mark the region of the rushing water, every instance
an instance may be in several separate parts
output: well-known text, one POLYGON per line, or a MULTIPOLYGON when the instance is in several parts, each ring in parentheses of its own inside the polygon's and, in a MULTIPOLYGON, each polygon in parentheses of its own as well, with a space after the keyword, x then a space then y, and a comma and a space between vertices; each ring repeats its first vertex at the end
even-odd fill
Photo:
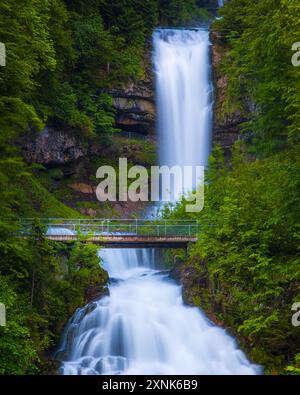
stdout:
MULTIPOLYGON (((170 167, 176 165, 181 167, 188 166, 206 166, 210 152, 211 140, 212 104, 212 86, 210 76, 209 47, 209 35, 207 30, 185 30, 163 29, 154 32, 154 65, 156 74, 159 142, 159 159, 161 165, 166 165, 170 167)), ((196 187, 195 178, 185 181, 186 191, 196 187)), ((174 185, 175 191, 172 195, 176 200, 183 191, 180 185, 174 185)))
POLYGON ((212 88, 209 72, 209 36, 207 30, 174 30, 165 29, 154 32, 154 64, 156 73, 159 132, 160 164, 169 166, 178 165, 182 166, 189 165, 206 165, 210 150, 211 140, 210 136, 212 112, 211 92, 212 88))
POLYGON ((211 324, 197 308, 188 307, 183 304, 181 294, 181 287, 170 280, 167 273, 159 270, 159 258, 157 250, 135 249, 106 249, 101 252, 105 268, 113 280, 109 287, 110 295, 77 311, 69 325, 64 337, 60 353, 63 360, 63 352, 67 357, 61 368, 61 372, 65 374, 213 374, 253 374, 257 369, 248 362, 244 354, 236 348, 234 340, 221 329, 211 324))
MULTIPOLYGON (((212 324, 199 309, 190 307, 183 304, 180 287, 169 278, 168 272, 162 270, 161 259, 158 250, 148 249, 105 249, 100 252, 104 267, 110 275, 109 295, 77 310, 67 326, 57 356, 61 361, 60 374, 253 374, 259 372, 258 368, 250 363, 245 356, 236 346, 234 339, 227 335, 225 331, 212 324)), ((170 165, 205 165, 210 150, 211 109, 209 69, 209 45, 208 32, 203 30, 161 30, 154 33, 154 61, 157 78, 157 87, 160 147, 160 163, 170 165)))

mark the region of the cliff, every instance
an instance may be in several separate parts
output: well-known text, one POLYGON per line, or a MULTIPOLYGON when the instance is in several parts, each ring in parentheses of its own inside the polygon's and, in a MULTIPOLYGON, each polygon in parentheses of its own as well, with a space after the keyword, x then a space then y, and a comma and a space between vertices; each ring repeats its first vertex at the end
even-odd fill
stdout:
POLYGON ((112 90, 109 92, 113 98, 113 104, 116 110, 116 127, 125 132, 140 134, 146 136, 154 134, 156 113, 155 104, 152 73, 150 73, 144 78, 137 81, 130 81, 130 83, 122 89, 112 90))
POLYGON ((155 132, 156 113, 155 102, 154 81, 154 77, 152 65, 151 52, 149 48, 144 54, 143 63, 143 75, 140 79, 133 78, 121 89, 113 89, 108 92, 113 98, 113 104, 116 111, 116 121, 115 126, 124 132, 127 132, 131 136, 139 135, 146 136, 153 136, 155 132))
MULTIPOLYGON (((107 144, 100 141, 87 141, 80 137, 79 131, 56 127, 47 127, 39 134, 29 133, 22 143, 25 160, 29 163, 37 163, 45 166, 45 172, 40 171, 38 175, 50 181, 50 190, 67 205, 79 210, 82 214, 94 216, 103 215, 104 205, 97 201, 95 193, 97 182, 95 178, 96 171, 99 165, 108 164, 118 167, 117 158, 126 156, 132 164, 139 164, 148 166, 155 164, 157 147, 155 135, 156 111, 155 102, 154 79, 149 51, 144 61, 144 75, 139 79, 132 79, 121 88, 109 90, 116 111, 115 126, 120 132, 112 136, 111 141, 107 144)), ((241 126, 246 117, 234 102, 228 99, 228 78, 222 69, 222 61, 227 55, 228 50, 219 33, 212 29, 211 34, 212 49, 211 53, 214 88, 214 105, 213 144, 219 144, 224 150, 226 157, 230 158, 230 151, 235 141, 240 138, 241 126)), ((112 205, 118 208, 112 215, 125 215, 134 208, 128 208, 123 205, 112 205)))
POLYGON ((82 142, 76 135, 76 131, 68 130, 64 128, 45 127, 45 129, 40 133, 31 133, 27 134, 22 142, 24 157, 27 163, 36 163, 51 166, 62 165, 71 162, 76 161, 86 155, 87 151, 82 142))
POLYGON ((212 30, 210 35, 212 44, 212 64, 214 88, 214 107, 213 138, 213 144, 217 144, 222 147, 226 157, 230 156, 230 151, 235 142, 239 139, 242 123, 246 121, 245 115, 239 108, 234 101, 229 100, 228 89, 228 76, 223 72, 221 64, 223 59, 226 57, 228 50, 220 34, 216 31, 212 30))

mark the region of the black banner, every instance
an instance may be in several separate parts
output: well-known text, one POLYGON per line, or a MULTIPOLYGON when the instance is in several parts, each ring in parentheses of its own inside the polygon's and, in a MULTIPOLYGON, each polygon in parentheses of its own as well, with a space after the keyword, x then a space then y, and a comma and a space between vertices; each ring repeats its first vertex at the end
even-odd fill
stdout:
POLYGON ((35 393, 41 394, 45 391, 51 391, 54 395, 58 392, 65 391, 69 394, 86 394, 91 395, 108 392, 115 392, 132 393, 158 391, 179 391, 199 393, 199 391, 219 391, 222 393, 227 390, 231 393, 237 393, 241 394, 246 390, 252 392, 256 395, 254 391, 263 390, 269 391, 282 389, 286 391, 288 385, 288 391, 292 390, 294 386, 299 388, 300 380, 300 376, 0 376, 0 389, 6 388, 10 391, 30 391, 30 394, 35 393))

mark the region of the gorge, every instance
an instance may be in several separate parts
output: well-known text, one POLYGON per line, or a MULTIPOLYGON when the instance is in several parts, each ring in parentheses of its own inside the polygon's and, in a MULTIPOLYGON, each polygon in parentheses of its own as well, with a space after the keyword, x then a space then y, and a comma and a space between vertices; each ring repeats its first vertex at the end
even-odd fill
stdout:
MULTIPOLYGON (((61 361, 59 374, 240 374, 258 374, 261 368, 250 363, 242 351, 238 349, 234 340, 223 330, 212 324, 198 308, 185 306, 182 300, 181 287, 171 279, 163 261, 163 255, 159 249, 103 249, 99 253, 104 269, 108 271, 110 279, 108 295, 78 309, 66 327, 59 350, 56 357, 61 361)), ((154 63, 157 82, 157 95, 160 148, 160 163, 168 165, 206 165, 210 150, 212 105, 209 58, 209 42, 208 31, 204 29, 187 30, 163 29, 154 32, 154 63)))

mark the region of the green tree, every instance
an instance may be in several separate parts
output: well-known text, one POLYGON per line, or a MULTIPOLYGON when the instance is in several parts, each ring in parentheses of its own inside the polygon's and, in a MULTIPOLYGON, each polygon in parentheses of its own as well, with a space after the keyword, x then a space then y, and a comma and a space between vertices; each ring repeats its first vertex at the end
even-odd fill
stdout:
POLYGON ((260 155, 264 155, 285 147, 289 138, 295 143, 299 137, 299 101, 300 81, 299 77, 300 69, 291 65, 291 58, 293 53, 291 49, 293 43, 298 41, 300 29, 299 20, 297 16, 300 10, 298 0, 285 1, 269 0, 260 1, 238 0, 230 0, 221 12, 223 19, 216 23, 216 29, 224 34, 224 38, 229 46, 229 52, 224 63, 224 71, 227 75, 229 80, 229 92, 231 96, 228 100, 233 100, 237 98, 247 114, 248 120, 244 125, 244 129, 248 136, 251 136, 251 150, 260 155))

